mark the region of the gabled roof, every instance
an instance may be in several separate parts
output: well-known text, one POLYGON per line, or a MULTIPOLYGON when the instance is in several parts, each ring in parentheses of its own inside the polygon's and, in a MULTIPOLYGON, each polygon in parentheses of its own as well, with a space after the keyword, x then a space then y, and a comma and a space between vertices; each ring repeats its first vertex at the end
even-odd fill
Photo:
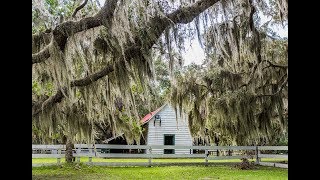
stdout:
POLYGON ((140 121, 142 125, 147 123, 159 112, 168 104, 165 104, 159 108, 158 109, 154 111, 149 113, 143 117, 140 121))
MULTIPOLYGON (((159 108, 158 109, 154 111, 149 113, 143 117, 140 121, 141 125, 143 125, 147 123, 159 112, 168 104, 165 104, 159 108)), ((114 136, 106 140, 105 139, 105 143, 107 143, 112 140, 123 135, 124 133, 121 134, 117 136, 114 136)))

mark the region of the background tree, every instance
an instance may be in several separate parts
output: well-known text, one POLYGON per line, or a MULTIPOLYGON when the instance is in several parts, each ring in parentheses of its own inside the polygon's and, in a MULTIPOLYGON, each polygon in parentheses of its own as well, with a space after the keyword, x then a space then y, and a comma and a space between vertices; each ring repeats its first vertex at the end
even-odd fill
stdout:
POLYGON ((206 62, 203 67, 190 66, 176 78, 177 82, 172 89, 171 102, 187 112, 192 133, 201 137, 209 136, 214 143, 217 136, 223 139, 223 143, 228 145, 235 144, 241 145, 256 144, 273 144, 279 137, 285 137, 288 122, 287 113, 288 60, 287 51, 288 41, 275 35, 269 27, 268 23, 286 22, 282 17, 266 23, 259 26, 259 19, 254 16, 256 9, 252 1, 243 1, 238 8, 237 12, 226 10, 226 14, 232 14, 231 18, 223 20, 208 28, 205 34, 205 44, 207 57, 206 62))

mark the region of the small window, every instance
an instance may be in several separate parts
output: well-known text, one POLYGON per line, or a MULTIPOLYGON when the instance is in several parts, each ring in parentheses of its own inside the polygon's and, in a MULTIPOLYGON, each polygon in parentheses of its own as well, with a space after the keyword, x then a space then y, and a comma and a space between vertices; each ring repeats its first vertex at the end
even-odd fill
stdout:
POLYGON ((155 115, 154 124, 155 127, 156 120, 157 122, 158 120, 161 127, 161 119, 160 115, 155 115))

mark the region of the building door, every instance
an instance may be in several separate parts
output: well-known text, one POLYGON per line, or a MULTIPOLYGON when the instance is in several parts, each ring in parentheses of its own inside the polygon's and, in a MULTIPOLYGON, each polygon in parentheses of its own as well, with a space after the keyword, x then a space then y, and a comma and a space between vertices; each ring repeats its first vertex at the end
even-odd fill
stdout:
MULTIPOLYGON (((175 135, 171 134, 165 134, 164 137, 164 145, 175 145, 175 135)), ((164 154, 175 154, 175 153, 174 149, 164 149, 164 154)))

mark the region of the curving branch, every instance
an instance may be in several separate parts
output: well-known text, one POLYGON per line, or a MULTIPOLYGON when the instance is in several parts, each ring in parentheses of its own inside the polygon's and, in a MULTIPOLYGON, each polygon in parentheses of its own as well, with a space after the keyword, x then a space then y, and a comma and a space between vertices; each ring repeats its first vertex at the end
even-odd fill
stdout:
POLYGON ((32 108, 32 116, 36 115, 40 113, 42 109, 46 109, 48 107, 53 106, 53 105, 62 101, 64 94, 63 96, 63 92, 67 92, 66 89, 66 87, 63 88, 58 90, 56 94, 43 101, 39 102, 34 102, 32 108))
MULTIPOLYGON (((78 21, 69 21, 62 23, 52 30, 53 37, 52 41, 55 41, 62 52, 65 48, 66 43, 68 38, 69 37, 79 32, 103 25, 107 26, 113 17, 115 8, 118 1, 119 0, 106 0, 105 4, 104 5, 101 9, 95 16, 91 17, 87 17, 82 19, 78 21)), ((38 56, 37 63, 38 63, 42 62, 46 60, 51 56, 38 56)), ((32 54, 34 58, 36 54, 32 54)), ((36 37, 37 36, 33 35, 33 40, 35 36, 36 37)), ((34 64, 34 62, 31 63, 34 64)))
MULTIPOLYGON (((52 106, 57 103, 61 102, 65 95, 67 95, 67 90, 66 92, 67 87, 62 87, 64 88, 60 88, 56 93, 56 94, 43 101, 39 102, 33 102, 32 111, 32 115, 33 117, 37 115, 43 110, 47 109, 47 108, 52 106)), ((71 80, 70 87, 77 87, 86 86, 96 81, 114 71, 114 69, 112 65, 110 64, 108 64, 101 70, 84 78, 72 81, 71 80)))
POLYGON ((268 63, 268 66, 262 68, 263 70, 268 68, 271 67, 279 68, 283 69, 287 69, 288 67, 288 65, 285 65, 275 64, 268 60, 264 60, 254 65, 253 70, 250 75, 249 80, 248 82, 240 86, 240 88, 248 86, 252 81, 255 73, 258 66, 259 64, 260 66, 261 62, 266 62, 268 63))
POLYGON ((77 7, 72 15, 73 19, 74 18, 79 10, 80 10, 87 4, 88 0, 85 0, 81 5, 77 7))
POLYGON ((106 66, 106 67, 99 71, 93 74, 81 79, 72 81, 71 83, 71 87, 73 87, 78 86, 76 87, 86 86, 96 81, 105 76, 114 71, 114 69, 112 65, 110 64, 106 66))
POLYGON ((43 59, 48 59, 50 56, 50 52, 49 50, 51 45, 52 47, 52 43, 51 43, 49 44, 39 52, 34 54, 32 54, 32 64, 38 63, 42 62, 43 59))
POLYGON ((282 83, 280 87, 275 93, 271 94, 262 94, 255 96, 258 97, 269 97, 274 96, 280 93, 285 86, 288 82, 288 76, 287 76, 283 83, 282 83))
POLYGON ((268 60, 264 60, 270 65, 268 66, 274 67, 281 68, 285 69, 288 68, 288 65, 285 65, 275 64, 268 60))
POLYGON ((179 9, 168 15, 168 18, 173 21, 172 22, 176 23, 180 23, 185 24, 189 23, 201 13, 205 11, 207 9, 212 6, 216 3, 220 1, 221 0, 201 0, 195 3, 190 6, 184 7, 179 9))
POLYGON ((37 34, 32 35, 32 53, 36 53, 42 51, 40 50, 41 44, 47 45, 51 42, 52 38, 52 34, 50 32, 46 31, 47 32, 44 32, 37 34))
POLYGON ((207 9, 212 6, 216 3, 220 1, 221 0, 201 0, 189 6, 183 7, 169 14, 165 15, 165 17, 161 17, 157 16, 151 19, 147 26, 143 31, 148 37, 149 38, 143 38, 148 40, 143 42, 138 38, 140 37, 135 37, 135 44, 139 46, 144 50, 149 50, 156 42, 163 33, 166 28, 173 24, 186 24, 191 22, 192 21, 203 12, 207 9))

